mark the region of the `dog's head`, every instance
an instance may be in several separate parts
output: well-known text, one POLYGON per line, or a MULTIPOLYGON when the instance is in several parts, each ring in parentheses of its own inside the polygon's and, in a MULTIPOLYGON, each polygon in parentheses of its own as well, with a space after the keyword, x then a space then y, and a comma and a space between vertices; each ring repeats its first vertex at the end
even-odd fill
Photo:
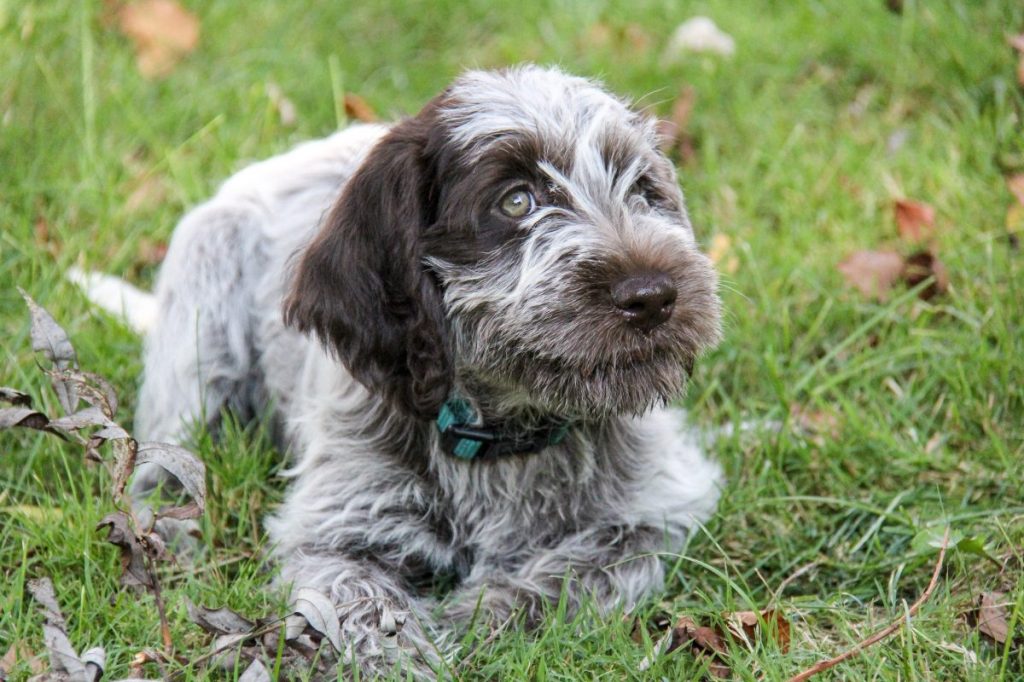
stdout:
POLYGON ((484 393, 498 409, 525 408, 579 419, 640 412, 680 395, 695 358, 719 338, 720 307, 714 269, 697 247, 671 163, 658 150, 654 124, 593 83, 552 69, 524 67, 500 72, 469 72, 412 118, 395 126, 375 147, 348 185, 300 260, 284 310, 287 322, 315 333, 364 385, 411 413, 432 418, 455 385, 484 393))

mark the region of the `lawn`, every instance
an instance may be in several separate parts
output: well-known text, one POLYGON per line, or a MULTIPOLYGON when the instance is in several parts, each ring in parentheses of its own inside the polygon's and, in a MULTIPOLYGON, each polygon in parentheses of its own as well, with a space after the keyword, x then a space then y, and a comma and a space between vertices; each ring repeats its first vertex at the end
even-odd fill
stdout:
MULTIPOLYGON (((727 659, 735 680, 782 680, 847 649, 901 616, 926 588, 938 557, 927 536, 969 540, 949 551, 934 591, 908 623, 878 645, 819 677, 837 680, 1024 680, 1024 256, 1018 244, 1024 221, 1004 178, 1024 172, 1024 96, 1009 35, 1024 32, 1024 6, 1016 1, 904 0, 899 14, 881 0, 707 2, 557 0, 519 4, 474 0, 302 3, 186 2, 202 25, 198 46, 161 79, 140 76, 131 41, 117 29, 113 1, 0 0, 0 384, 26 390, 49 415, 60 410, 30 348, 28 316, 17 285, 49 309, 70 333, 83 367, 106 376, 120 392, 119 420, 130 425, 140 366, 140 340, 120 322, 90 307, 62 275, 73 264, 104 271, 148 287, 177 218, 243 165, 345 125, 344 93, 358 94, 385 119, 414 112, 462 69, 536 60, 602 79, 612 88, 665 117, 683 85, 696 97, 686 128, 693 150, 680 159, 680 175, 700 241, 716 248, 727 315, 725 341, 699 364, 685 404, 696 423, 709 430, 751 422, 712 446, 729 479, 718 513, 679 557, 666 557, 672 572, 664 599, 644 606, 643 618, 662 610, 713 625, 727 612, 776 606, 793 625, 788 653, 770 638, 730 643, 727 659), (849 285, 837 265, 859 249, 922 249, 900 237, 893 212, 896 199, 927 203, 936 213, 924 245, 946 265, 948 289, 927 300, 899 283, 879 301, 849 285), (737 41, 736 55, 664 59, 663 48, 676 24, 698 13, 710 16, 737 41), (1002 644, 979 632, 971 613, 980 594, 1000 591, 1011 635, 1002 644)), ((42 655, 42 616, 25 589, 30 578, 51 577, 75 648, 106 647, 108 680, 127 677, 137 652, 163 647, 153 599, 118 587, 119 555, 94 527, 112 508, 109 475, 83 458, 81 449, 32 431, 0 432, 0 657, 12 646, 42 655)), ((187 662, 209 651, 209 637, 187 619, 185 600, 259 616, 283 612, 285 596, 269 591, 261 520, 282 496, 281 459, 258 429, 229 429, 217 443, 201 435, 195 448, 208 465, 209 507, 203 521, 208 552, 194 568, 167 568, 162 577, 175 651, 187 662)), ((658 632, 633 640, 629 619, 587 617, 567 624, 555 612, 536 635, 514 631, 468 644, 447 674, 463 679, 693 679, 710 664, 685 647, 638 671, 658 632)), ((185 664, 183 679, 204 679, 208 673, 185 664)), ((25 679, 31 667, 23 661, 10 678, 25 679)))

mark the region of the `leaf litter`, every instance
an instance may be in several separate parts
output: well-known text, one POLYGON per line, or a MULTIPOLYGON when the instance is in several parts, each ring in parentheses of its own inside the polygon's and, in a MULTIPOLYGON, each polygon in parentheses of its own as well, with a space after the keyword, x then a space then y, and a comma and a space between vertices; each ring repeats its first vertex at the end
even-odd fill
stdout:
POLYGON ((838 264, 837 268, 848 284, 854 287, 867 299, 885 301, 896 285, 902 284, 910 288, 921 287, 918 293, 919 298, 929 301, 945 293, 949 287, 949 275, 945 265, 938 257, 934 246, 929 245, 935 234, 935 209, 926 203, 899 198, 893 204, 895 221, 898 235, 903 243, 913 246, 914 250, 907 256, 897 249, 862 250, 851 253, 838 264))
MULTIPOLYGON (((97 531, 106 531, 108 542, 119 549, 121 561, 120 582, 123 587, 147 591, 153 598, 159 615, 163 651, 143 650, 136 654, 132 664, 133 681, 142 678, 144 665, 158 663, 163 678, 179 679, 183 673, 169 673, 168 664, 176 663, 197 670, 208 664, 233 667, 240 659, 249 663, 240 679, 256 682, 271 679, 264 661, 274 661, 282 650, 284 664, 307 671, 314 662, 324 670, 341 652, 341 625, 337 610, 326 595, 311 589, 299 590, 286 616, 250 620, 227 608, 210 609, 185 602, 191 620, 214 637, 212 652, 192 662, 176 655, 157 567, 176 559, 153 528, 157 519, 194 519, 204 514, 206 505, 206 467, 193 453, 175 444, 138 441, 115 421, 118 403, 116 390, 104 377, 78 369, 76 353, 67 333, 46 310, 21 291, 30 311, 32 347, 50 367, 39 367, 49 378, 66 414, 54 419, 33 408, 30 395, 11 387, 0 387, 0 401, 13 406, 0 409, 0 428, 27 428, 45 431, 83 446, 86 458, 102 463, 109 473, 114 510, 97 523, 97 531), (137 514, 125 487, 139 464, 158 464, 179 482, 181 502, 161 508, 151 515, 137 514), (114 457, 104 454, 109 443, 114 457), (76 409, 79 402, 87 404, 80 410, 76 409), (282 647, 277 638, 285 637, 282 647)), ((44 638, 51 668, 38 674, 39 681, 94 682, 104 674, 105 650, 99 646, 78 654, 67 636, 67 626, 48 577, 31 582, 29 588, 44 615, 44 638)), ((382 616, 382 641, 388 643, 402 625, 384 609, 382 616)), ((0 680, 5 679, 7 669, 26 656, 12 648, 0 663, 0 680)))

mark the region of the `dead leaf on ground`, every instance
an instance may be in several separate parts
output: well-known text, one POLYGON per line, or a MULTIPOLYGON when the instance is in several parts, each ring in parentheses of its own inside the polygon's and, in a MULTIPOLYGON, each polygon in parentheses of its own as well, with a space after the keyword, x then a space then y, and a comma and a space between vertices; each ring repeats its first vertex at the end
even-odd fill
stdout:
POLYGON ((1018 84, 1024 87, 1024 34, 1018 34, 1020 35, 1011 36, 1008 40, 1010 46, 1020 53, 1017 72, 1018 84))
POLYGON ((135 265, 137 269, 156 266, 162 263, 166 256, 168 248, 167 241, 144 238, 140 240, 136 253, 135 265))
POLYGON ((728 274, 734 274, 738 271, 739 263, 737 256, 731 250, 732 242, 731 238, 727 235, 719 233, 712 237, 712 241, 708 251, 708 256, 711 260, 718 268, 720 272, 724 272, 728 274))
POLYGON ((48 679, 61 680, 68 680, 72 682, 95 682, 102 677, 105 666, 105 651, 98 647, 87 650, 80 657, 76 652, 67 635, 67 625, 55 596, 53 585, 48 577, 29 581, 28 589, 43 612, 44 618, 43 631, 45 644, 50 658, 51 668, 48 679))
POLYGON ((688 163, 696 159, 696 151, 693 138, 687 129, 696 101, 696 93, 693 87, 689 85, 682 86, 673 104, 668 118, 659 120, 656 125, 661 148, 664 153, 671 156, 675 154, 683 162, 688 163))
POLYGON ((121 6, 117 11, 117 26, 134 44, 138 69, 145 78, 155 78, 168 75, 184 57, 195 49, 199 41, 200 25, 197 17, 173 0, 138 0, 121 6))
POLYGON ((45 431, 50 431, 49 424, 51 423, 46 415, 30 408, 26 407, 13 407, 11 408, 0 408, 0 430, 17 427, 45 431))
POLYGON ((907 257, 902 277, 908 286, 913 288, 931 278, 931 282, 919 292, 919 297, 924 300, 930 300, 941 294, 945 293, 948 289, 949 279, 945 265, 929 251, 919 251, 907 257))
POLYGON ((287 639, 294 639, 308 626, 325 637, 338 653, 342 651, 340 623, 336 608, 328 597, 319 591, 309 588, 302 588, 297 591, 291 606, 293 614, 287 618, 287 639))
POLYGON ((345 112, 348 117, 363 122, 374 122, 378 120, 378 116, 374 110, 365 99, 358 95, 353 93, 345 93, 343 101, 345 112))
POLYGON ((866 250, 855 252, 839 263, 838 268, 848 283, 854 286, 868 299, 885 300, 889 292, 899 280, 904 268, 904 261, 901 255, 893 251, 873 251, 866 250))
POLYGON ((0 402, 4 402, 15 406, 30 407, 32 402, 31 396, 25 393, 9 387, 0 387, 0 402))
POLYGON ((160 511, 160 516, 182 519, 195 518, 201 515, 205 509, 206 496, 205 465, 195 455, 181 447, 164 443, 147 442, 139 444, 135 460, 136 466, 152 462, 164 469, 177 479, 183 490, 192 500, 190 504, 160 511))
MULTIPOLYGON (((29 308, 31 315, 31 338, 33 351, 40 353, 59 370, 66 370, 77 366, 77 359, 75 351, 66 332, 55 320, 49 312, 40 306, 23 290, 18 289, 29 308)), ((75 412, 79 399, 74 384, 51 376, 53 387, 66 414, 75 412)))
POLYGON ((790 405, 790 417, 791 421, 798 431, 803 434, 820 447, 824 444, 826 437, 836 440, 840 435, 839 421, 834 413, 810 408, 805 405, 794 403, 790 405))
POLYGON ((24 664, 28 666, 29 671, 35 675, 41 674, 45 669, 41 658, 32 651, 24 641, 18 641, 11 644, 8 649, 0 660, 0 674, 9 674, 18 664, 24 664))
POLYGON ((757 642, 772 640, 782 653, 788 653, 791 640, 791 625, 780 609, 766 609, 760 612, 750 611, 735 612, 724 614, 724 618, 730 633, 742 641, 748 648, 753 649, 757 642))
POLYGON ((117 546, 121 551, 122 573, 120 579, 121 584, 127 586, 140 586, 151 588, 154 584, 154 579, 147 565, 145 549, 139 541, 131 527, 131 523, 124 512, 114 512, 104 517, 97 525, 97 530, 108 527, 108 534, 107 541, 117 546))
POLYGON ((926 203, 903 199, 899 199, 894 202, 894 210, 899 234, 902 239, 915 243, 923 242, 930 238, 934 233, 935 209, 926 203))
POLYGON ((885 301, 896 284, 901 282, 912 289, 932 277, 932 281, 919 292, 919 297, 924 300, 930 300, 948 290, 949 281, 948 272, 944 264, 931 251, 925 250, 918 251, 905 258, 895 251, 856 251, 838 264, 837 268, 847 281, 869 299, 885 301))
POLYGON ((975 624, 979 632, 998 644, 1005 644, 1009 633, 1009 614, 1007 609, 1013 602, 1008 599, 1006 594, 1002 592, 984 592, 978 596, 976 609, 973 615, 975 624))
POLYGON ((271 677, 269 672, 260 660, 254 659, 241 676, 238 678, 238 682, 271 682, 271 677))
POLYGON ((131 214, 152 210, 160 205, 166 200, 168 193, 167 185, 162 177, 151 172, 132 179, 130 183, 131 190, 123 205, 124 211, 131 214))
POLYGON ((727 679, 732 676, 726 657, 728 650, 727 642, 731 641, 752 650, 757 644, 772 641, 783 653, 788 652, 791 638, 791 626, 784 614, 779 609, 766 609, 762 611, 727 612, 721 615, 726 628, 703 626, 687 615, 680 616, 670 630, 656 643, 652 654, 644 659, 639 666, 641 671, 647 670, 657 658, 687 646, 691 655, 707 661, 709 671, 713 677, 727 679))
POLYGON ((294 126, 297 121, 297 111, 293 102, 285 96, 280 86, 277 83, 271 82, 266 83, 266 93, 277 113, 281 124, 288 127, 294 126))
POLYGON ((226 607, 212 609, 196 605, 189 601, 185 601, 190 620, 207 632, 218 635, 240 634, 252 631, 256 624, 247 618, 226 607))

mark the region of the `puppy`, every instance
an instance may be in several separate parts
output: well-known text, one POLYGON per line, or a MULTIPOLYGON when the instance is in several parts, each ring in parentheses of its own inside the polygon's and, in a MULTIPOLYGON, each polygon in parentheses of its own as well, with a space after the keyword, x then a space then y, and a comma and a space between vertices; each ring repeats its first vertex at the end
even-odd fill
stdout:
MULTIPOLYGON (((562 597, 571 614, 589 600, 603 611, 630 607, 663 584, 659 552, 679 550, 688 531, 714 511, 721 473, 684 430, 684 415, 666 405, 682 394, 696 358, 720 338, 720 306, 714 269, 696 245, 674 170, 658 149, 653 123, 592 82, 549 68, 525 66, 501 72, 467 72, 413 117, 391 126, 360 125, 249 167, 228 180, 213 198, 186 215, 174 233, 156 288, 157 319, 147 338, 137 431, 146 440, 180 440, 190 422, 214 423, 225 408, 244 418, 271 409, 294 464, 286 500, 267 523, 283 584, 320 589, 338 605, 346 658, 372 676, 396 665, 383 640, 397 628, 401 666, 428 677, 446 638, 472 619, 533 625, 562 597), (442 579, 456 586, 442 599, 432 587, 442 579)), ((138 477, 135 493, 142 495, 159 480, 151 469, 138 477)))

